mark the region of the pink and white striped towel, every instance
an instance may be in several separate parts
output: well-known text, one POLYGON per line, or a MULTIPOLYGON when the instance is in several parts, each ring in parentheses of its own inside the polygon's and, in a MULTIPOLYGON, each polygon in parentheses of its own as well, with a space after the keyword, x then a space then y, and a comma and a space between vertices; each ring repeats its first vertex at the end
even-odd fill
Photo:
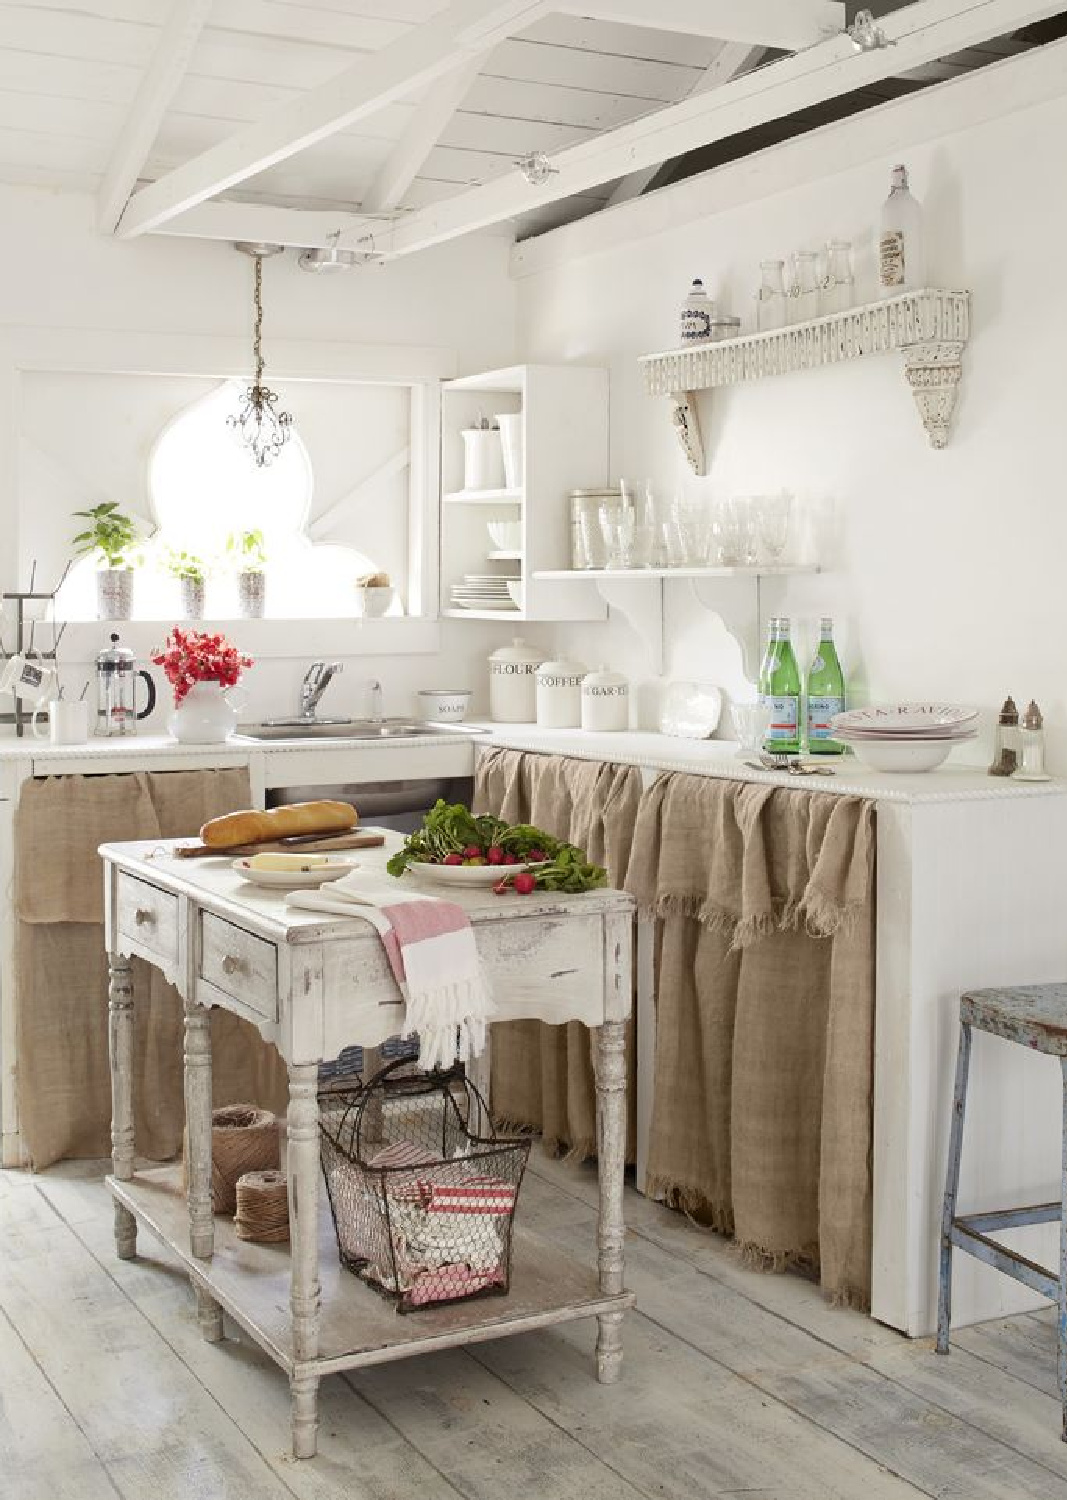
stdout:
POLYGON ((449 1067, 457 1058, 465 1062, 484 1051, 487 1023, 495 1009, 467 913, 457 904, 381 883, 381 879, 356 870, 323 888, 289 892, 285 902, 290 906, 365 919, 379 932, 393 974, 407 1004, 403 1036, 418 1034, 420 1042, 419 1065, 424 1070, 449 1067))

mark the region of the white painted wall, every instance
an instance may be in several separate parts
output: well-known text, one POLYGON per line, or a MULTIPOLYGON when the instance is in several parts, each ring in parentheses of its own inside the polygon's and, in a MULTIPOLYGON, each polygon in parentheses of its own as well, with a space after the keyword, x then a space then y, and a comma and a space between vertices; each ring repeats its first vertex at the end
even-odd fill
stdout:
MULTIPOLYGON (((1046 715, 1053 769, 1067 773, 1067 656, 1058 608, 1067 537, 1064 485, 1064 349, 1067 345, 1067 284, 1058 255, 1067 227, 1067 206, 1049 182, 1049 153, 1067 132, 1067 98, 1062 97, 905 152, 916 192, 926 203, 931 280, 973 291, 974 326, 952 441, 944 453, 929 449, 896 358, 887 356, 701 397, 701 414, 712 462, 706 480, 688 475, 667 422, 667 403, 643 393, 635 356, 677 344, 676 309, 695 274, 750 326, 759 261, 838 236, 853 240, 863 294, 872 284, 872 237, 892 161, 889 157, 637 241, 626 241, 624 210, 614 217, 618 243, 519 282, 520 358, 534 360, 579 359, 611 366, 612 470, 711 498, 787 487, 808 500, 835 503, 842 526, 832 572, 764 587, 763 611, 791 614, 805 650, 820 612, 834 614, 860 701, 931 695, 996 708, 1010 690, 1020 705, 1035 696, 1046 715)), ((669 675, 714 678, 728 666, 709 651, 710 623, 683 582, 666 590, 669 675)), ((567 642, 584 660, 603 659, 633 671, 634 639, 625 623, 571 630, 567 642)), ((753 603, 736 598, 730 608, 749 623, 753 603)))
MULTIPOLYGON (((69 329, 76 345, 80 331, 202 336, 222 340, 250 340, 250 265, 224 244, 150 237, 122 243, 101 237, 95 232, 92 201, 85 196, 0 186, 0 328, 69 329)), ((265 348, 269 375, 271 341, 321 341, 323 346, 392 345, 454 349, 458 371, 470 371, 512 362, 515 342, 515 289, 508 276, 506 239, 476 236, 415 259, 357 269, 344 276, 314 277, 299 270, 293 252, 266 264, 265 348)), ((250 714, 286 711, 294 704, 299 680, 312 655, 341 656, 347 669, 327 700, 333 712, 360 711, 366 677, 382 678, 387 713, 409 713, 414 689, 423 686, 470 686, 479 691, 478 709, 486 706, 486 655, 511 634, 489 625, 440 622, 440 653, 376 656, 359 651, 359 626, 324 623, 295 630, 291 656, 277 656, 277 631, 271 635, 272 653, 249 676, 250 714)), ((21 497, 16 484, 0 488, 0 584, 11 588, 19 572, 14 539, 21 497)), ((90 630, 84 662, 66 659, 72 675, 87 666, 96 643, 90 630)), ((114 432, 116 448, 138 431, 134 419, 114 432)), ((147 728, 162 730, 166 713, 162 706, 147 728)), ((31 417, 39 427, 42 415, 37 401, 31 417)))

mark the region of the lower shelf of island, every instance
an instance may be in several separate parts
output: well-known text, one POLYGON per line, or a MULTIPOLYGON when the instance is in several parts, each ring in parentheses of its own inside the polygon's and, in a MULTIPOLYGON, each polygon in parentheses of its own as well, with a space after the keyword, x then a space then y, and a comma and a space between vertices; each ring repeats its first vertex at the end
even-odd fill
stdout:
MULTIPOLYGON (((326 1193, 320 1188, 319 1254, 322 1287, 320 1353, 310 1364, 318 1374, 389 1362, 414 1355, 494 1339, 634 1306, 633 1293, 606 1295, 600 1291, 596 1271, 563 1254, 551 1242, 516 1225, 510 1289, 506 1296, 489 1296, 403 1314, 341 1265, 326 1193)), ((262 1245, 240 1240, 229 1217, 215 1218, 215 1252, 210 1262, 195 1258, 188 1247, 188 1218, 179 1165, 139 1171, 132 1180, 105 1179, 114 1199, 134 1214, 139 1224, 177 1256, 188 1274, 291 1376, 295 1367, 289 1305, 290 1258, 288 1245, 262 1245)))

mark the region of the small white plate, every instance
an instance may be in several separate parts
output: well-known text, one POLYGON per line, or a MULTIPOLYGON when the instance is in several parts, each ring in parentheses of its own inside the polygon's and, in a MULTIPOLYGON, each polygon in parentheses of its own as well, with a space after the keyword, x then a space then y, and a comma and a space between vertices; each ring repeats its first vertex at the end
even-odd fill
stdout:
POLYGON ((545 867, 550 861, 531 864, 470 866, 434 864, 418 862, 409 866, 410 871, 417 876, 441 884, 472 887, 490 887, 507 875, 514 875, 524 870, 535 871, 545 867))
POLYGON ((673 682, 667 685, 661 704, 659 729, 663 734, 699 740, 710 738, 719 724, 722 707, 722 694, 718 687, 707 683, 691 682, 673 682))
POLYGON ((245 880, 261 886, 288 890, 316 888, 324 883, 337 880, 359 867, 357 861, 337 859, 329 863, 306 871, 254 869, 247 858, 240 858, 233 861, 232 868, 245 880))

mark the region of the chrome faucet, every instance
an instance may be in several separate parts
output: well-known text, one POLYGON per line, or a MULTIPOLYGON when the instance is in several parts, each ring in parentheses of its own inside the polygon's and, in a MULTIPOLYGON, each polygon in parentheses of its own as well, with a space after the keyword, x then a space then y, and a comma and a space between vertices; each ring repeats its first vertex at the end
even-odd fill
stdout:
POLYGON ((334 676, 343 670, 342 664, 337 662, 314 661, 303 678, 300 694, 300 718, 310 720, 315 720, 317 707, 327 687, 334 676))

